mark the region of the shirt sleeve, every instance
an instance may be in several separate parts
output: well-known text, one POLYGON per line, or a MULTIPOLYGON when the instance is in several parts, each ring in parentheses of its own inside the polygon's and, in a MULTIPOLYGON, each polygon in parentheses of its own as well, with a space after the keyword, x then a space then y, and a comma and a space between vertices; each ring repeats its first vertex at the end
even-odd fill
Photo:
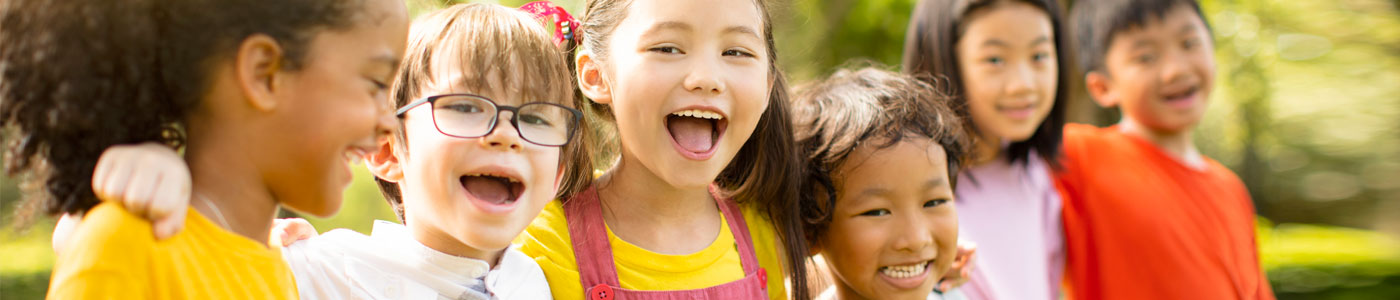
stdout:
POLYGON ((112 204, 101 204, 91 210, 70 238, 64 252, 60 253, 55 264, 47 299, 144 299, 152 297, 149 282, 141 282, 142 278, 152 278, 148 259, 155 241, 150 224, 112 204))

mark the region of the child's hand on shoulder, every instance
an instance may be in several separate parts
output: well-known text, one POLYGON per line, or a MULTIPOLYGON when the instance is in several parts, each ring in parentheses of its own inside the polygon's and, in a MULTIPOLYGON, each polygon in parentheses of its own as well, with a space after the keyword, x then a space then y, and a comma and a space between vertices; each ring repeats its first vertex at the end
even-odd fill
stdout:
POLYGON ((288 246, 298 241, 309 239, 318 236, 318 233, 312 224, 301 218, 282 218, 274 220, 273 228, 271 234, 272 241, 279 241, 283 247, 288 246))
POLYGON ((969 281, 971 272, 973 270, 976 247, 975 243, 964 241, 958 241, 958 249, 951 267, 945 274, 936 287, 937 290, 945 292, 955 288, 959 287, 969 281))
POLYGON ((121 203, 127 211, 152 221, 155 237, 161 240, 174 235, 182 229, 191 197, 192 180, 188 167, 180 154, 170 147, 160 143, 148 142, 140 144, 120 145, 113 146, 104 151, 97 164, 92 179, 92 189, 100 200, 121 203))

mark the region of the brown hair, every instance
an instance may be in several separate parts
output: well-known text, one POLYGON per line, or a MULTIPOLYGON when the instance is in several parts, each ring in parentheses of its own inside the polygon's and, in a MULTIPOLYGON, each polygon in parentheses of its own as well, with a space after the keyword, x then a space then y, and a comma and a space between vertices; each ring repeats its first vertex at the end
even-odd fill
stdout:
MULTIPOLYGON (((796 149, 793 143, 788 103, 788 88, 782 72, 777 66, 777 53, 773 36, 771 12, 765 0, 754 0, 755 4, 763 15, 763 31, 769 59, 769 77, 772 81, 768 106, 758 123, 755 131, 746 141, 735 157, 714 181, 721 187, 731 193, 738 203, 756 208, 773 222, 786 251, 787 276, 794 299, 811 299, 811 294, 807 291, 806 268, 807 246, 800 219, 789 212, 798 210, 797 193, 801 171, 800 163, 794 155, 796 149)), ((607 42, 612 31, 625 17, 629 0, 587 0, 579 31, 582 36, 581 46, 594 54, 596 60, 605 61, 608 55, 607 42)), ((585 107, 591 118, 613 119, 608 107, 579 97, 579 106, 585 107)), ((615 157, 616 144, 604 144, 596 148, 608 152, 608 158, 615 157)), ((601 144, 605 141, 589 141, 601 144)))
POLYGON ((826 79, 801 88, 795 97, 794 116, 797 142, 803 152, 807 169, 807 179, 800 198, 802 202, 800 213, 804 222, 804 232, 808 240, 815 240, 824 234, 831 221, 836 199, 835 186, 831 178, 832 172, 845 162, 852 151, 863 145, 870 145, 880 148, 891 147, 907 137, 927 138, 943 147, 948 163, 948 175, 951 183, 956 185, 956 177, 969 150, 969 141, 960 119, 947 104, 952 100, 926 81, 915 77, 883 70, 872 66, 853 70, 840 70, 826 79))
MULTIPOLYGON (((522 11, 493 4, 472 3, 455 5, 423 16, 412 25, 405 59, 391 88, 391 100, 396 109, 419 97, 430 96, 420 94, 439 76, 461 71, 463 82, 453 82, 473 91, 491 90, 489 82, 494 79, 503 85, 504 92, 517 92, 530 101, 542 101, 574 105, 575 91, 564 53, 552 42, 553 35, 535 19, 522 11), (440 69, 437 60, 446 57, 456 57, 461 65, 440 69)), ((587 154, 587 130, 579 129, 562 149, 559 163, 565 170, 564 178, 555 196, 560 197, 582 191, 587 185, 592 173, 592 163, 587 154)), ((376 178, 382 194, 403 222, 402 194, 397 184, 376 178)), ((400 117, 400 125, 393 135, 400 154, 410 145, 405 138, 400 117)))
POLYGON ((966 104, 966 98, 960 94, 960 90, 965 88, 955 49, 969 22, 980 12, 1008 2, 1023 2, 1039 8, 1045 12, 1050 21, 1058 68, 1057 83, 1054 102, 1048 115, 1027 140, 1009 143, 1006 155, 1008 162, 1028 162, 1030 153, 1034 151, 1052 167, 1058 166, 1058 161, 1066 108, 1069 98, 1071 79, 1069 37, 1062 24, 1060 8, 1056 0, 921 0, 916 6, 910 21, 904 46, 903 69, 908 74, 927 75, 929 79, 940 78, 955 97, 951 98, 953 110, 966 121, 965 128, 970 132, 975 132, 966 104))
POLYGON ((305 61, 311 39, 324 30, 346 30, 355 25, 361 13, 364 1, 308 0, 256 0, 238 1, 198 0, 165 1, 137 0, 81 1, 53 0, 7 0, 0 8, 0 94, 0 125, 6 130, 5 172, 10 175, 24 174, 27 199, 18 212, 20 224, 41 212, 51 215, 59 213, 82 214, 99 202, 91 188, 91 178, 101 152, 113 145, 156 141, 177 147, 184 143, 186 116, 202 102, 212 83, 211 65, 236 51, 242 40, 259 33, 275 39, 285 51, 286 70, 298 70, 305 61))

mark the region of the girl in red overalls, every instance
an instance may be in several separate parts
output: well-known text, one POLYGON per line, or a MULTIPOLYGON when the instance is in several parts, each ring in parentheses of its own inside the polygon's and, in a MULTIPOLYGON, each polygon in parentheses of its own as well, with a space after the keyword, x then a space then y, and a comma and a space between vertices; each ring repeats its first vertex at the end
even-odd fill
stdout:
POLYGON ((606 134, 607 153, 616 154, 614 163, 584 191, 550 203, 520 239, 523 252, 535 258, 544 271, 556 299, 788 299, 783 278, 788 278, 794 298, 807 299, 805 272, 806 243, 795 215, 797 178, 801 169, 794 150, 784 81, 777 67, 767 6, 760 0, 589 0, 578 30, 579 44, 573 57, 583 107, 614 126, 584 126, 588 128, 617 128, 606 134))

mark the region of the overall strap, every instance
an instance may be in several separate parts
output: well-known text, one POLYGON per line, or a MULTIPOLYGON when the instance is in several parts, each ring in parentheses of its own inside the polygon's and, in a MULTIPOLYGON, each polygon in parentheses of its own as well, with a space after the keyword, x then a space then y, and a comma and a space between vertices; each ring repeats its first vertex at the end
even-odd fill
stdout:
POLYGON ((586 289, 597 285, 620 286, 613 257, 601 210, 596 187, 589 188, 564 202, 563 207, 582 287, 586 289))
POLYGON ((737 250, 740 256, 742 268, 745 274, 753 274, 759 271, 760 267, 757 261, 750 233, 740 207, 733 200, 723 196, 716 185, 710 185, 709 189, 713 197, 716 201, 726 220, 730 230, 736 242, 737 250))

